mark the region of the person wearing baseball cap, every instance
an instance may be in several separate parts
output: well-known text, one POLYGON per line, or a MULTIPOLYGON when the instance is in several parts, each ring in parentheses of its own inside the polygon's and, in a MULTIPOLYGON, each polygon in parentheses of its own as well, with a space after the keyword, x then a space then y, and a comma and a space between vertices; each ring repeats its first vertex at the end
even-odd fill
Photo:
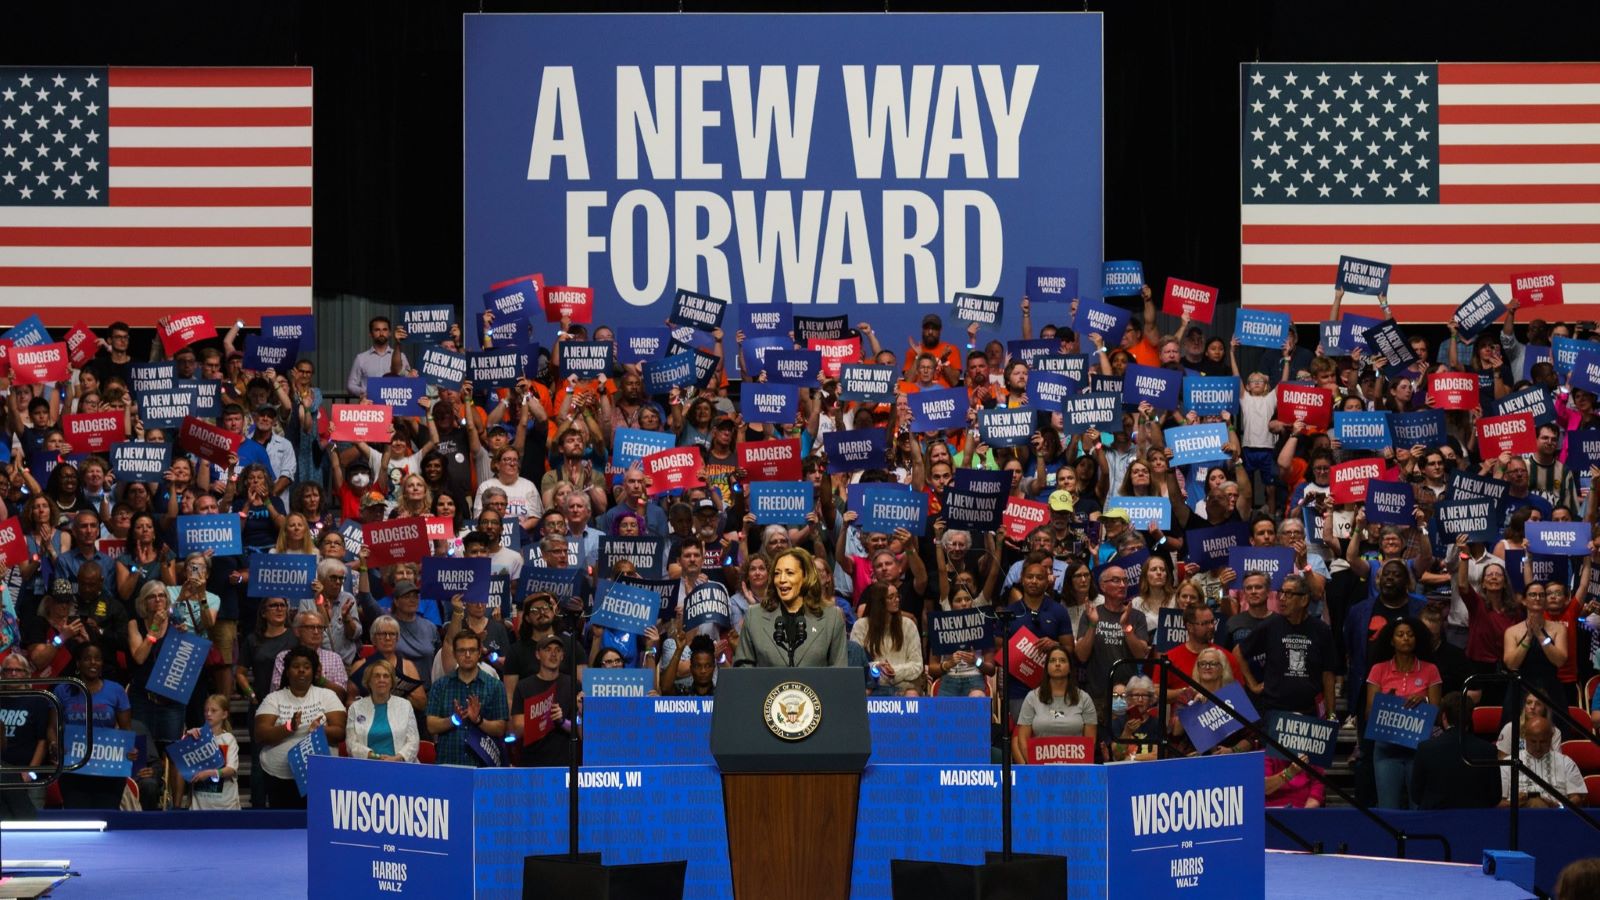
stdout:
POLYGON ((1123 508, 1117 507, 1103 511, 1098 518, 1102 528, 1101 540, 1096 549, 1097 565, 1105 563, 1116 554, 1119 540, 1129 529, 1131 520, 1128 512, 1123 508))
POLYGON ((908 381, 914 377, 918 358, 924 355, 932 356, 939 370, 939 377, 946 387, 960 382, 960 354, 955 346, 941 339, 943 323, 939 314, 929 313, 922 320, 921 340, 909 338, 910 347, 906 353, 903 369, 904 376, 908 381))
POLYGON ((554 633, 534 642, 539 671, 533 675, 520 680, 512 696, 510 733, 521 736, 543 731, 543 735, 524 745, 519 759, 522 766, 564 766, 568 764, 571 745, 569 733, 577 716, 575 687, 572 676, 562 671, 567 648, 565 639, 554 633), (530 720, 527 715, 528 701, 551 689, 555 688, 554 696, 541 721, 530 720))

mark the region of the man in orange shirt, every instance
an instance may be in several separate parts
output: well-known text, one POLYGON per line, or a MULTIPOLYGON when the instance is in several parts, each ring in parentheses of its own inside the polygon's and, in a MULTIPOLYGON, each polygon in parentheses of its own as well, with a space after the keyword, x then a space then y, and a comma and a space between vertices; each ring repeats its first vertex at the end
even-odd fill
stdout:
POLYGON ((924 317, 922 324, 922 337, 920 343, 914 338, 910 338, 910 349, 906 352, 903 370, 907 380, 915 380, 915 367, 919 356, 926 354, 933 356, 939 365, 938 377, 947 386, 953 386, 961 380, 958 349, 953 345, 942 341, 942 320, 939 315, 930 313, 924 317))

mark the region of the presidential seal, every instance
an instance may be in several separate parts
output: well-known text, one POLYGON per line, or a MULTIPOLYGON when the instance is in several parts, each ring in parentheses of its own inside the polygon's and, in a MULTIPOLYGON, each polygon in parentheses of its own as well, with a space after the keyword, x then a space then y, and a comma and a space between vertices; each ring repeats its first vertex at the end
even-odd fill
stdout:
POLYGON ((804 739, 815 731, 821 721, 821 703, 817 693, 806 684, 791 681, 779 684, 767 695, 764 705, 764 719, 770 731, 781 739, 793 741, 804 739))

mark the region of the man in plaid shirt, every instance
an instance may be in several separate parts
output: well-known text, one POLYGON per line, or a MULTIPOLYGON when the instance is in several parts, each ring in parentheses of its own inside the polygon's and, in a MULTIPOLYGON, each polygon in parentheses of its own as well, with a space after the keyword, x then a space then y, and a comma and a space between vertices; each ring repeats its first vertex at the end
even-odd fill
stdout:
POLYGON ((436 744, 436 762, 442 764, 481 766, 483 762, 468 749, 466 742, 469 728, 474 728, 495 739, 504 738, 509 718, 506 694, 501 680, 480 669, 481 641, 470 629, 464 629, 454 636, 452 646, 458 666, 457 671, 434 682, 429 691, 427 711, 427 727, 436 744))

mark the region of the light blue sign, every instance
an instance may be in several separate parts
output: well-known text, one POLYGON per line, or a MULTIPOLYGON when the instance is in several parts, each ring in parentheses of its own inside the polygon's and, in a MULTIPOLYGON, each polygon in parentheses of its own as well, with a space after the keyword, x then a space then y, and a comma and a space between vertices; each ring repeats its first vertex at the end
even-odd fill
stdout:
POLYGON ((309 785, 309 759, 314 756, 332 756, 333 754, 327 739, 325 728, 319 725, 289 749, 288 762, 299 792, 301 796, 307 796, 309 785))
POLYGON ((1235 333, 1242 345, 1281 350, 1288 339, 1288 335, 1293 326, 1291 317, 1287 314, 1251 309, 1240 309, 1237 316, 1235 333))
POLYGON ((1228 453, 1224 448, 1229 438, 1229 430, 1226 423, 1217 422, 1167 429, 1165 436, 1167 446, 1174 451, 1169 464, 1177 466, 1228 459, 1228 453))
POLYGON ((1430 410, 1394 414, 1390 422, 1397 446, 1408 447, 1417 445, 1436 446, 1443 443, 1446 435, 1444 410, 1430 410))
POLYGON ((170 627, 165 636, 145 686, 147 691, 181 704, 187 703, 193 694, 212 644, 208 639, 170 627))
POLYGON ((191 783, 198 772, 208 769, 221 769, 224 765, 224 756, 215 739, 208 729, 203 728, 197 736, 186 735, 177 741, 167 746, 166 754, 178 768, 179 774, 184 783, 191 783))
POLYGON ((650 589, 615 581, 603 582, 596 598, 594 612, 591 618, 591 625, 642 636, 646 628, 654 626, 659 616, 661 601, 660 594, 650 589))
POLYGON ((254 553, 249 556, 249 578, 246 596, 258 598, 277 597, 296 600, 314 598, 319 593, 316 574, 319 558, 313 554, 278 554, 254 553))
POLYGON ((1438 713, 1438 707, 1425 703, 1408 706, 1407 699, 1396 694, 1380 693, 1374 696, 1367 723, 1365 737, 1373 741, 1394 744, 1414 749, 1423 741, 1431 737, 1434 723, 1438 713))
POLYGON ((638 464, 644 457, 676 446, 676 440, 672 434, 629 428, 618 428, 614 433, 613 464, 621 472, 638 464))
POLYGON ((897 529, 904 528, 912 534, 920 536, 925 533, 928 516, 928 495, 922 491, 908 490, 901 486, 859 484, 850 486, 847 491, 847 509, 857 513, 856 525, 865 533, 878 533, 891 534, 897 529))
POLYGON ((1183 380, 1184 410, 1203 416, 1217 415, 1223 412, 1238 414, 1240 387, 1239 379, 1231 376, 1185 376, 1183 380))
POLYGON ((1141 262, 1132 260, 1105 261, 1102 268, 1103 276, 1103 295, 1107 297, 1116 296, 1137 296, 1141 294, 1145 281, 1141 262))
MULTIPOLYGON (((652 680, 654 669, 637 668, 605 669, 590 666, 581 673, 586 704, 596 698, 643 698, 655 691, 656 687, 652 680)), ((687 672, 687 665, 680 666, 680 671, 687 672)))
POLYGON ((240 519, 238 513, 218 513, 216 514, 186 515, 177 517, 177 548, 179 556, 186 556, 190 553, 212 550, 216 556, 241 555, 243 551, 240 519))
POLYGON ((132 775, 132 761, 129 754, 133 751, 136 735, 131 731, 99 727, 94 728, 94 746, 92 752, 88 749, 85 726, 69 724, 64 728, 64 763, 69 766, 88 756, 89 762, 74 774, 91 776, 125 778, 132 775))
POLYGON ((1395 442, 1390 425, 1390 413, 1382 411, 1346 412, 1335 411, 1333 415, 1333 427, 1334 435, 1344 447, 1378 450, 1394 447, 1395 442))
POLYGON ((756 481, 749 484, 747 488, 751 514, 756 517, 756 523, 764 525, 771 524, 804 526, 807 515, 816 508, 815 498, 816 488, 808 481, 791 482, 769 481, 756 481))
POLYGON ((695 355, 692 348, 663 359, 645 361, 642 367, 645 392, 653 396, 668 395, 673 387, 683 388, 693 385, 696 379, 695 355))
POLYGON ((1143 533, 1151 522, 1155 522, 1159 528, 1164 531, 1172 529, 1172 506, 1169 498, 1158 496, 1139 496, 1135 497, 1113 496, 1104 504, 1106 509, 1122 509, 1128 511, 1131 527, 1143 533))

